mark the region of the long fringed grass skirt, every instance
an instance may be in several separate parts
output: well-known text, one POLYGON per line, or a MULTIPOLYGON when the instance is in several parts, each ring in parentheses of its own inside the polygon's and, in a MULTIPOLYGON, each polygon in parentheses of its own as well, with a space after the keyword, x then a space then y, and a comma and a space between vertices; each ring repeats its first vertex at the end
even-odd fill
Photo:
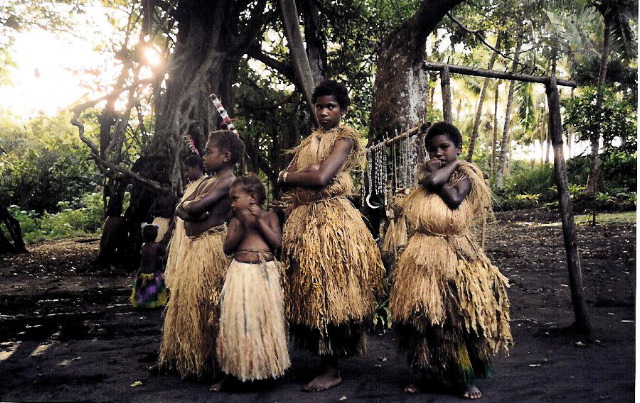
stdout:
POLYGON ((184 244, 188 242, 188 239, 185 232, 184 221, 176 216, 175 220, 175 224, 170 241, 169 240, 168 248, 167 261, 164 276, 167 287, 171 290, 173 287, 173 281, 180 269, 178 265, 178 257, 180 253, 180 250, 184 244))
POLYGON ((507 280, 489 260, 468 235, 431 236, 417 232, 410 239, 407 247, 401 256, 394 275, 390 301, 390 309, 399 334, 400 350, 406 352, 410 366, 429 372, 442 380, 460 379, 469 380, 490 375, 489 358, 500 350, 506 351, 512 340, 509 324, 509 304, 506 292, 507 280))
POLYGON ((214 369, 215 357, 215 342, 218 326, 218 311, 219 297, 229 260, 223 253, 223 245, 226 234, 226 228, 218 227, 197 237, 188 239, 183 245, 177 258, 178 268, 173 279, 169 300, 164 314, 163 335, 159 358, 159 362, 176 369, 182 377, 193 376, 201 376, 205 371, 214 369))
POLYGON ((292 334, 315 354, 342 356, 361 354, 364 349, 353 336, 360 337, 358 329, 372 318, 376 305, 375 294, 381 292, 384 271, 379 250, 360 214, 347 198, 337 197, 294 207, 285 224, 283 234, 283 263, 286 268, 288 284, 287 290, 287 314, 292 326, 292 334), (308 336, 313 332, 317 335, 317 346, 309 346, 308 336), (343 335, 333 337, 337 333, 343 335))
POLYGON ((290 361, 287 344, 287 334, 284 313, 283 291, 280 276, 279 264, 275 261, 253 264, 240 262, 233 260, 227 272, 220 300, 220 327, 217 342, 217 358, 223 372, 230 374, 243 381, 276 378, 284 374, 285 370, 290 367, 290 361))

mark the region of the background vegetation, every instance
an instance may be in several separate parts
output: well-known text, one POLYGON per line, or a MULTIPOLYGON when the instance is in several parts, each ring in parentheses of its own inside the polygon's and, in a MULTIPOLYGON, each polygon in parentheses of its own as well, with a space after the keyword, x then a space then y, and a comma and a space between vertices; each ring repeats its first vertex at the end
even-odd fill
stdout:
MULTIPOLYGON (((52 116, 42 115, 22 121, 9 110, 0 111, 0 204, 20 221, 27 242, 99 231, 106 205, 122 177, 98 161, 99 157, 129 171, 158 155, 152 153, 172 145, 176 129, 159 124, 168 120, 162 114, 172 93, 171 81, 184 38, 178 34, 185 25, 183 11, 194 5, 187 1, 159 2, 106 1, 102 2, 121 35, 104 38, 101 49, 117 58, 121 71, 110 89, 99 83, 95 75, 87 78, 86 86, 104 95, 102 103, 95 102, 83 111, 86 138, 98 146, 99 154, 93 154, 70 121, 69 109, 52 116), (144 46, 152 46, 166 64, 149 67, 141 56, 144 46), (150 18, 148 5, 159 6, 150 18), (145 68, 151 79, 140 78, 145 68)), ((452 7, 426 40, 426 60, 539 75, 554 74, 578 82, 577 90, 562 92, 566 142, 573 144, 577 141, 599 144, 595 153, 587 151, 568 160, 568 175, 576 210, 616 211, 636 209, 637 56, 636 52, 637 2, 625 0, 555 2, 502 0, 465 2, 452 7), (593 171, 594 155, 598 157, 599 171, 593 171), (590 177, 598 185, 588 192, 590 177)), ((497 196, 496 210, 542 207, 555 208, 556 197, 546 124, 548 113, 542 88, 522 84, 453 75, 453 121, 464 133, 465 154, 471 143, 476 147, 471 160, 491 175, 491 184, 497 196), (539 148, 537 159, 518 160, 518 151, 528 147, 539 148)), ((311 127, 304 97, 291 68, 290 53, 276 1, 248 2, 244 10, 227 9, 237 13, 233 32, 239 36, 250 26, 251 14, 263 5, 265 12, 251 45, 237 59, 237 66, 221 81, 208 83, 234 101, 226 103, 248 147, 243 169, 260 173, 273 197, 278 197, 274 184, 278 170, 286 163, 282 151, 294 145, 311 127)), ((374 141, 372 110, 376 108, 375 80, 383 42, 413 16, 428 0, 373 1, 369 0, 297 1, 308 51, 318 50, 322 76, 347 81, 354 103, 346 121, 374 141), (314 49, 312 34, 317 34, 318 46, 314 49)), ((0 6, 0 18, 5 36, 0 44, 2 86, 10 85, 11 69, 16 68, 10 56, 14 36, 37 26, 54 34, 73 31, 73 18, 83 18, 88 1, 45 1, 28 5, 12 0, 0 6)), ((425 78, 424 119, 428 121, 443 119, 439 75, 430 73, 425 78)), ((201 149, 206 128, 192 123, 215 119, 211 108, 198 109, 190 103, 186 129, 201 149)), ((180 193, 182 177, 170 166, 163 166, 151 180, 171 179, 175 193, 180 193)), ((127 194, 144 186, 126 180, 120 188, 127 194)), ((178 145, 177 160, 190 153, 186 143, 178 145)))

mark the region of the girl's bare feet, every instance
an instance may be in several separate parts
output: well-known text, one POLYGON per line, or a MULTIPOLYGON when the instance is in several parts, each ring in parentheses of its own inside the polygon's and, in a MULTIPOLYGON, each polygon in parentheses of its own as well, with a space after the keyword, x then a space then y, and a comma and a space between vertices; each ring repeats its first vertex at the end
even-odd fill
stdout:
POLYGON ((229 377, 228 375, 225 375, 220 381, 214 384, 210 387, 210 391, 213 392, 221 392, 224 387, 229 377))
POLYGON ((421 389, 418 385, 414 384, 410 384, 403 389, 404 393, 411 394, 415 394, 420 392, 421 390, 421 389))
POLYGON ((339 385, 342 381, 336 357, 323 357, 321 365, 322 371, 319 375, 306 385, 303 389, 306 391, 323 391, 339 385))
POLYGON ((336 386, 340 384, 342 380, 339 374, 332 373, 328 372, 324 372, 315 378, 304 387, 304 391, 321 391, 329 389, 336 386))
POLYGON ((479 399, 482 397, 482 393, 476 386, 472 385, 471 385, 467 387, 466 388, 462 396, 463 398, 468 399, 479 399))

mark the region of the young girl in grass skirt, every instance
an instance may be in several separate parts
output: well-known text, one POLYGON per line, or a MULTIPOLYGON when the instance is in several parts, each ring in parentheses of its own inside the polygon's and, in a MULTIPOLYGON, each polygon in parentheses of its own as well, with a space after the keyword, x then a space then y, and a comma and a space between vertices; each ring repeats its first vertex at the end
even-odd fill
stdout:
POLYGON ((287 196, 289 207, 283 233, 283 257, 288 281, 286 305, 292 333, 297 342, 322 358, 320 374, 304 388, 310 391, 324 390, 340 384, 341 378, 337 358, 365 354, 364 327, 372 318, 376 306, 375 293, 380 292, 384 270, 378 248, 358 211, 347 198, 352 190, 351 169, 359 167, 362 160, 360 137, 352 128, 338 125, 349 104, 349 99, 346 87, 334 81, 325 81, 316 88, 312 97, 320 126, 295 149, 295 156, 290 166, 280 173, 279 181, 282 185, 294 187, 287 196))
POLYGON ((163 276, 163 270, 164 268, 163 259, 165 252, 163 247, 156 239, 158 232, 158 226, 151 224, 145 224, 142 228, 142 234, 144 242, 141 248, 141 257, 140 266, 133 285, 130 300, 133 307, 140 308, 154 308, 164 306, 167 298, 167 291, 163 276))
POLYGON ((400 349, 406 352, 409 364, 423 373, 422 384, 406 387, 405 392, 414 393, 429 383, 457 388, 463 397, 474 399, 481 397, 481 393, 473 383, 474 379, 488 377, 492 372, 490 357, 501 350, 505 350, 512 342, 509 324, 509 304, 506 292, 508 281, 491 262, 470 234, 470 227, 491 205, 491 194, 479 169, 456 158, 461 152, 461 136, 456 127, 443 121, 431 126, 425 140, 430 158, 418 173, 419 186, 404 200, 404 211, 408 223, 414 232, 400 258, 393 277, 393 286, 390 298, 390 307, 399 337, 400 349))
MULTIPOLYGON (((179 276, 180 268, 178 261, 179 252, 182 246, 188 239, 185 233, 184 220, 178 216, 174 216, 173 228, 170 240, 168 244, 168 252, 164 278, 168 288, 171 290, 173 279, 179 276)), ((184 159, 184 173, 187 180, 183 196, 179 202, 180 205, 187 197, 191 195, 201 182, 206 179, 203 162, 201 157, 197 155, 192 155, 184 159)))
POLYGON ((213 176, 201 182, 191 194, 176 208, 176 213, 184 222, 187 239, 179 250, 177 260, 180 272, 171 279, 170 298, 165 311, 162 341, 159 358, 159 370, 168 369, 176 370, 183 378, 190 377, 199 378, 216 370, 215 348, 219 317, 218 310, 219 298, 224 276, 230 262, 222 250, 227 230, 226 222, 231 212, 231 202, 228 195, 230 186, 234 179, 233 168, 235 164, 244 155, 244 144, 233 132, 225 130, 212 132, 206 145, 206 153, 203 157, 205 167, 213 176))
MULTIPOLYGON (((223 372, 241 381, 254 381, 282 376, 290 364, 287 343, 287 337, 280 264, 276 261, 272 251, 280 247, 282 238, 278 217, 272 212, 265 212, 260 207, 266 198, 264 188, 257 175, 238 177, 231 187, 230 194, 234 216, 231 220, 224 246, 225 253, 234 255, 226 276, 220 299, 220 326, 217 341, 217 356, 220 367, 223 372)), ((211 387, 211 391, 220 391, 226 382, 227 378, 211 387)))

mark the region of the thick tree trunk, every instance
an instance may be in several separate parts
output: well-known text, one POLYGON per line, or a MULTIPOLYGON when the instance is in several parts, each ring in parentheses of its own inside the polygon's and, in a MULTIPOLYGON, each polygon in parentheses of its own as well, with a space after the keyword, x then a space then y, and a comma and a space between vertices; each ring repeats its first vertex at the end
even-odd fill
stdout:
POLYGON ((562 129, 559 96, 555 77, 551 76, 547 89, 549 112, 549 130, 554 149, 554 168, 556 184, 558 189, 559 201, 563 230, 563 235, 567 258, 570 285, 575 318, 574 329, 581 333, 590 335, 592 330, 583 295, 582 275, 577 244, 577 236, 568 184, 567 173, 563 151, 562 129))
MULTIPOLYGON (((426 109, 425 107, 428 93, 428 73, 422 68, 426 53, 426 40, 429 34, 433 32, 446 13, 463 1, 461 0, 423 0, 415 14, 392 32, 384 39, 379 51, 368 137, 371 145, 387 136, 391 137, 395 130, 408 129, 424 122, 426 109)), ((374 236, 378 235, 383 209, 369 210, 363 206, 363 213, 368 217, 374 236)))
MULTIPOLYGON (((480 92, 477 106, 471 135, 468 147, 467 161, 472 163, 473 155, 475 148, 475 143, 476 143, 481 122, 483 106, 489 84, 490 78, 486 77, 483 81, 483 85, 480 92)), ((494 52, 491 56, 487 69, 489 70, 493 69, 494 64, 497 57, 497 52, 494 52)), ((501 36, 499 35, 496 41, 495 48, 499 49, 501 36)))
POLYGON ((320 20, 320 11, 317 2, 312 0, 303 0, 299 2, 301 11, 303 16, 306 51, 313 81, 317 84, 326 78, 327 61, 326 46, 326 41, 322 34, 322 30, 320 20))
MULTIPOLYGON (((209 97, 214 92, 224 105, 230 116, 234 116, 234 96, 233 87, 241 58, 263 27, 265 0, 257 0, 250 11, 238 8, 234 0, 220 0, 213 2, 198 0, 183 0, 178 2, 175 12, 177 30, 176 43, 170 59, 165 90, 159 91, 156 99, 155 134, 145 148, 141 157, 134 165, 133 171, 146 178, 158 181, 171 181, 174 193, 181 187, 181 160, 186 150, 183 135, 189 133, 197 144, 202 148, 210 131, 218 127, 220 119, 209 97)), ((127 243, 130 247, 125 253, 133 258, 137 253, 140 243, 140 224, 149 219, 149 209, 156 195, 156 191, 146 186, 135 186, 132 191, 130 208, 125 212, 127 243)))
POLYGON ((307 54, 303 42, 298 21, 298 15, 295 0, 278 0, 282 14, 286 37, 288 42, 298 87, 301 89, 313 121, 316 121, 315 109, 311 100, 311 94, 315 85, 314 79, 307 54))
POLYGON ((425 116, 425 101, 427 97, 427 75, 422 66, 425 55, 426 38, 435 28, 447 12, 463 1, 461 0, 423 0, 415 14, 409 19, 385 38, 380 48, 375 83, 369 135, 370 142, 380 140, 384 135, 393 133, 394 129, 414 127, 423 121, 425 116))

